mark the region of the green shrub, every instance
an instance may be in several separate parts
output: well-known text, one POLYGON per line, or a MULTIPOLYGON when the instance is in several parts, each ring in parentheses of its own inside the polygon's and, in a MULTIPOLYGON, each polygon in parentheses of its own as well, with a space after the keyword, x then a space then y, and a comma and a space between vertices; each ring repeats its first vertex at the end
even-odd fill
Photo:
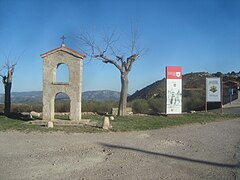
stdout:
POLYGON ((183 105, 183 111, 188 112, 192 110, 202 110, 204 107, 205 100, 205 96, 202 91, 187 91, 189 92, 185 92, 185 94, 184 94, 182 103, 183 105))
POLYGON ((159 99, 149 99, 148 102, 149 108, 151 109, 151 113, 154 114, 161 113, 165 112, 165 99, 160 98, 162 99, 157 98, 159 99))
POLYGON ((26 104, 19 103, 15 104, 12 104, 11 107, 11 112, 28 112, 32 111, 41 112, 42 110, 42 105, 37 103, 33 104, 26 104))
POLYGON ((99 113, 106 112, 111 113, 111 109, 114 107, 118 107, 118 102, 112 101, 94 101, 90 100, 92 101, 83 101, 82 104, 82 111, 85 112, 95 112, 99 113))
POLYGON ((134 100, 132 103, 132 108, 134 113, 138 113, 147 114, 151 111, 149 109, 149 105, 147 101, 148 100, 140 99, 136 99, 138 100, 134 100))
POLYGON ((70 100, 55 100, 55 112, 69 112, 70 110, 70 100))

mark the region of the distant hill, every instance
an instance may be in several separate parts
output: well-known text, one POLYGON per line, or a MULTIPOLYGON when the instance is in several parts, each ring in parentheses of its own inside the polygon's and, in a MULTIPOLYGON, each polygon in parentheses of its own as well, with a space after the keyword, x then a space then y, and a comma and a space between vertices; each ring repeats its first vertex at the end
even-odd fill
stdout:
POLYGON ((83 92, 82 97, 85 100, 93 100, 102 101, 109 100, 118 101, 120 96, 120 92, 108 90, 103 90, 99 91, 89 91, 83 92))
MULTIPOLYGON (((85 100, 91 100, 102 101, 109 100, 116 101, 119 99, 120 95, 120 93, 115 91, 107 90, 101 90, 97 91, 87 91, 82 93, 82 98, 85 100)), ((27 92, 12 92, 11 96, 12 98, 12 102, 15 103, 42 102, 42 91, 31 91, 27 92)), ((66 95, 62 94, 61 94, 56 98, 59 99, 64 99, 68 98, 66 95)), ((3 103, 4 99, 4 95, 2 94, 0 94, 0 103, 3 103)))
MULTIPOLYGON (((225 74, 220 73, 222 72, 213 73, 213 74, 205 72, 196 72, 194 73, 190 73, 183 75, 183 96, 184 94, 188 94, 187 90, 200 89, 204 89, 205 87, 205 81, 206 77, 218 77, 223 76, 223 80, 226 81, 228 80, 240 82, 240 72, 237 73, 233 72, 225 74)), ((165 96, 165 83, 166 79, 164 78, 161 80, 159 80, 147 86, 142 89, 137 91, 130 96, 128 97, 128 101, 132 101, 136 99, 143 99, 160 98, 164 98, 165 96)))
MULTIPOLYGON (((226 81, 230 80, 231 81, 240 82, 240 72, 236 73, 234 71, 226 74, 224 74, 220 73, 222 72, 213 73, 213 74, 205 72, 200 72, 190 73, 183 75, 183 96, 190 96, 191 94, 191 90, 194 89, 204 89, 205 87, 205 78, 208 77, 218 77, 223 76, 223 80, 226 81)), ((137 91, 133 94, 129 96, 128 97, 128 101, 132 101, 136 99, 140 99, 165 98, 165 78, 162 79, 157 81, 147 86, 142 89, 137 91)), ((111 100, 116 101, 118 100, 120 96, 120 92, 113 91, 109 90, 102 90, 98 91, 87 91, 82 93, 82 96, 84 100, 94 100, 98 101, 111 100)), ((12 102, 14 103, 35 102, 41 102, 42 100, 42 91, 31 91, 29 92, 13 92, 12 95, 12 102)), ((4 95, 0 93, 0 103, 3 103, 4 99, 4 95)), ((67 97, 65 95, 61 95, 56 98, 59 99, 66 99, 67 97)), ((202 93, 204 93, 203 90, 202 93)))

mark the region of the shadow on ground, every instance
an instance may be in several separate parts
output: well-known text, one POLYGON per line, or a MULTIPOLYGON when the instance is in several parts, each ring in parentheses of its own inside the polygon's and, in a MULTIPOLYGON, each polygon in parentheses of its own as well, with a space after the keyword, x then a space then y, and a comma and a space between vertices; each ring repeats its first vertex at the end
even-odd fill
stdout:
POLYGON ((21 113, 12 113, 5 115, 4 113, 0 113, 1 116, 5 116, 11 119, 22 121, 31 121, 34 119, 31 119, 29 115, 25 115, 21 113))
POLYGON ((219 167, 228 168, 240 168, 240 163, 238 164, 227 164, 215 162, 208 161, 195 159, 191 158, 178 156, 174 155, 166 154, 157 152, 149 151, 141 149, 131 147, 115 145, 103 143, 98 143, 101 145, 105 147, 111 148, 120 149, 126 150, 133 151, 141 153, 149 154, 151 155, 160 156, 177 160, 187 161, 193 163, 197 163, 207 165, 219 167))

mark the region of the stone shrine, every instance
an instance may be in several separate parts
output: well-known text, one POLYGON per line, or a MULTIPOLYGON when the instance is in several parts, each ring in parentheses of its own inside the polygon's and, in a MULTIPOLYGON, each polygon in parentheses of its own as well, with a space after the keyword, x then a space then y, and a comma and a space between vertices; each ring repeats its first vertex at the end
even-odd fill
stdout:
POLYGON ((57 48, 45 53, 40 55, 43 59, 43 111, 42 109, 43 116, 42 120, 48 120, 53 121, 55 112, 54 111, 55 104, 55 99, 56 95, 60 93, 64 93, 68 95, 70 99, 70 120, 77 121, 81 121, 81 110, 82 88, 82 61, 85 55, 78 52, 65 46, 64 41, 61 46, 62 47, 57 48), (62 64, 67 65, 69 72, 69 82, 56 82, 56 69, 62 64))

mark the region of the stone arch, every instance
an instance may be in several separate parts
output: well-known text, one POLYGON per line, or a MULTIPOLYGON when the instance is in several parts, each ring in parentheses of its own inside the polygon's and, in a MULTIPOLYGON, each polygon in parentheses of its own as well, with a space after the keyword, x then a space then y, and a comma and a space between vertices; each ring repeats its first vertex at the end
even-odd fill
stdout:
POLYGON ((55 83, 69 83, 70 77, 70 70, 68 64, 64 63, 58 63, 56 66, 56 70, 55 68, 56 74, 55 72, 56 77, 54 78, 55 80, 54 84, 55 83))
POLYGON ((55 96, 59 93, 64 93, 68 95, 70 100, 70 120, 74 120, 78 121, 81 120, 81 109, 82 87, 82 60, 85 56, 81 54, 76 51, 66 47, 63 43, 61 47, 48 52, 41 55, 43 59, 43 120, 54 120, 54 104, 55 96), (62 82, 56 82, 56 70, 61 64, 65 64, 68 66, 69 78, 69 82, 66 83, 62 82))
POLYGON ((65 114, 70 113, 71 105, 71 100, 69 96, 70 95, 65 94, 67 93, 60 92, 56 94, 54 98, 54 104, 55 120, 56 118, 56 113, 63 113, 65 114))

